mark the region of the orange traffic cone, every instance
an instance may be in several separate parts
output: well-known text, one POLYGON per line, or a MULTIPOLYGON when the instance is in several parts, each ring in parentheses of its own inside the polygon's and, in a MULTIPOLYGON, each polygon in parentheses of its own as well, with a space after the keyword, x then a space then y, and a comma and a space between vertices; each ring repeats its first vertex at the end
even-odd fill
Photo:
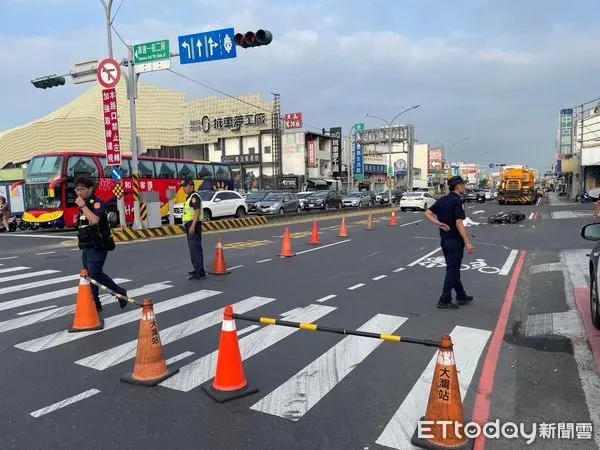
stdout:
POLYGON ((224 256, 222 244, 219 237, 217 240, 215 260, 213 264, 212 268, 208 273, 212 275, 217 275, 230 274, 231 272, 227 268, 224 256))
POLYGON ((219 403, 223 403, 238 398, 244 397, 258 392, 258 388, 250 385, 246 379, 242 362, 238 339, 235 322, 233 318, 233 308, 229 305, 225 307, 220 338, 216 371, 215 377, 213 381, 208 381, 202 385, 202 389, 214 400, 219 403))
POLYGON ((459 384, 453 351, 453 344, 450 336, 443 336, 441 340, 426 412, 425 416, 421 418, 421 427, 418 426, 411 440, 412 444, 425 449, 462 449, 472 447, 472 440, 467 437, 464 428, 465 420, 459 384), (419 436, 419 428, 423 429, 419 436))
POLYGON ((133 372, 124 375, 120 378, 122 382, 131 384, 151 387, 156 385, 179 372, 179 369, 168 369, 164 356, 163 349, 154 312, 152 301, 145 298, 142 308, 142 314, 138 338, 136 359, 133 372))
POLYGON ((367 230, 374 230, 373 220, 372 219, 372 215, 369 215, 367 225, 368 226, 364 229, 367 230))
POLYGON ((321 244, 320 239, 318 225, 316 219, 313 223, 312 230, 312 235, 309 244, 316 245, 317 245, 321 244))
POLYGON ((390 220, 389 225, 390 226, 398 226, 397 217, 396 219, 395 213, 396 212, 392 211, 390 220))
POLYGON ((292 248, 291 238, 291 234, 288 227, 287 229, 286 227, 284 234, 281 250, 280 254, 278 255, 281 257, 290 257, 295 256, 295 254, 292 248))
POLYGON ((87 279, 88 275, 87 269, 82 269, 80 275, 80 280, 76 303, 75 311, 72 325, 67 332, 78 332, 104 329, 104 321, 99 317, 94 300, 89 280, 87 279))
POLYGON ((342 218, 342 221, 338 235, 338 237, 349 237, 345 222, 345 218, 342 218))

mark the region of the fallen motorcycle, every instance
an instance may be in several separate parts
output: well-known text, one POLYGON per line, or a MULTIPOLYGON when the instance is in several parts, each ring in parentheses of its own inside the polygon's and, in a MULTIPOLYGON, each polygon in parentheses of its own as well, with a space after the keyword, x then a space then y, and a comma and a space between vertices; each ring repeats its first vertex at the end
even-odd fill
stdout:
POLYGON ((491 224, 498 223, 507 224, 505 223, 509 223, 513 224, 525 220, 526 215, 518 211, 512 211, 504 212, 504 211, 497 214, 489 216, 487 221, 491 224))

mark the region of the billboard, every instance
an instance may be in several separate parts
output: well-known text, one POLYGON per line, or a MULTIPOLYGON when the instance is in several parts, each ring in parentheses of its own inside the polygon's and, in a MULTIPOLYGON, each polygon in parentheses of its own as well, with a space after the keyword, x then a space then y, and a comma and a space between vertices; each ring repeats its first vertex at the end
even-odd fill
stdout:
POLYGON ((428 171, 441 171, 443 168, 443 147, 432 147, 434 148, 429 148, 428 153, 428 171))
POLYGON ((330 128, 331 144, 331 154, 332 172, 334 177, 340 175, 336 175, 336 172, 342 172, 341 149, 342 145, 341 141, 342 135, 342 127, 334 127, 330 128))
POLYGON ((308 143, 308 166, 311 167, 315 167, 316 165, 316 142, 313 140, 309 140, 308 143))
POLYGON ((301 129, 303 126, 303 117, 301 112, 297 112, 293 113, 285 113, 284 118, 285 129, 301 129))
POLYGON ((573 134, 573 108, 560 109, 559 136, 559 152, 565 154, 572 154, 573 134))

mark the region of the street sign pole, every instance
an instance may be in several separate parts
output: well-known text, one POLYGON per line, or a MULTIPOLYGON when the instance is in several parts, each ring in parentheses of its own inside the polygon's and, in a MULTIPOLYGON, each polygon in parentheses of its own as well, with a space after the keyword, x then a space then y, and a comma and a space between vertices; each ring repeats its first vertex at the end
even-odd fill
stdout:
POLYGON ((142 224, 140 218, 139 189, 138 153, 138 147, 136 119, 136 103, 137 85, 138 77, 135 72, 134 63, 134 56, 132 47, 130 45, 128 52, 128 94, 130 105, 130 119, 131 141, 132 165, 132 171, 134 200, 133 204, 134 208, 134 220, 132 228, 134 230, 142 229, 142 224))

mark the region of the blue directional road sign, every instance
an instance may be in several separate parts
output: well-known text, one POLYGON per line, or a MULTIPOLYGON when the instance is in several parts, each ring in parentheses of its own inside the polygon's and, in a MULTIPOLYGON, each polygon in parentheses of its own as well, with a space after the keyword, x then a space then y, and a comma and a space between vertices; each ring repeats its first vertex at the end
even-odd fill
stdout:
POLYGON ((120 183, 122 180, 122 174, 123 174, 122 170, 116 167, 115 167, 111 173, 111 176, 113 180, 117 183, 120 183))
POLYGON ((234 28, 226 28, 228 29, 215 30, 207 32, 183 36, 178 36, 180 59, 180 64, 186 64, 236 58, 236 47, 234 39, 235 33, 234 28))

